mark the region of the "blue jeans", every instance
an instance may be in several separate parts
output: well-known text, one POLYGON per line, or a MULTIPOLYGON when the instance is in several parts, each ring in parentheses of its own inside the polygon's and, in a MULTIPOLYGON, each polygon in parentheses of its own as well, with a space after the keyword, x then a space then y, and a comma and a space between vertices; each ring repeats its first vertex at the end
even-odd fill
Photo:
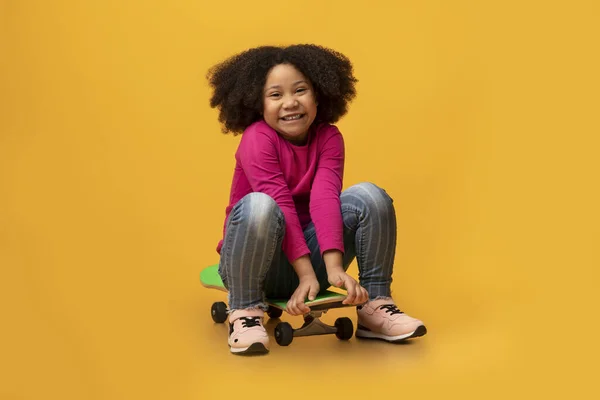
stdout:
MULTIPOLYGON (((284 215, 274 200, 264 193, 250 193, 240 200, 232 209, 227 222, 219 266, 219 273, 229 292, 228 299, 230 311, 258 307, 266 310, 265 298, 289 298, 298 286, 299 280, 292 265, 283 253, 281 246, 285 231, 284 215)), ((344 247, 343 264, 345 271, 356 256, 359 273, 359 282, 367 291, 371 300, 381 297, 390 297, 396 242, 396 218, 393 201, 385 191, 372 183, 360 183, 343 191, 340 198, 344 230, 344 247)), ((311 262, 322 291, 330 287, 324 261, 321 255, 314 226, 311 222, 303 232, 309 249, 311 262)))

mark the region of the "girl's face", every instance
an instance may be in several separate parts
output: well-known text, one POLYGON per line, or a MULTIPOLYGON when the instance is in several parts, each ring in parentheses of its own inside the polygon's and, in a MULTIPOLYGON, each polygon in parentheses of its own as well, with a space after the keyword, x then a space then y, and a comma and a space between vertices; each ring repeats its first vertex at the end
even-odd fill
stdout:
POLYGON ((264 100, 263 116, 268 125, 274 129, 283 137, 290 142, 301 145, 305 144, 309 129, 317 114, 317 107, 316 98, 312 84, 304 75, 291 65, 287 64, 280 64, 271 69, 267 77, 263 92, 264 100))

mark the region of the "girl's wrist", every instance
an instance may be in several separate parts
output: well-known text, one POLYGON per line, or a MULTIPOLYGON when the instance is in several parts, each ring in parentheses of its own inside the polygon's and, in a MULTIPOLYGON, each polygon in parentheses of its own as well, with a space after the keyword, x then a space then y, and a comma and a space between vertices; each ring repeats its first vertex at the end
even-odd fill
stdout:
POLYGON ((335 250, 331 250, 325 251, 323 255, 326 267, 328 273, 334 272, 338 272, 340 270, 344 271, 343 264, 343 255, 341 251, 333 249, 335 250))
POLYGON ((297 259, 292 263, 294 269, 300 281, 315 278, 316 280, 316 275, 313 268, 309 255, 304 255, 297 259))

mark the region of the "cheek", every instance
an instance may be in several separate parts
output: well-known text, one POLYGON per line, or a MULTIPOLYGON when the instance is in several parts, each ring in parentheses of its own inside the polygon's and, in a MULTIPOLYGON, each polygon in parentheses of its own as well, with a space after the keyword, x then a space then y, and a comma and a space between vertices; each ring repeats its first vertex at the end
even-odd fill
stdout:
POLYGON ((311 109, 314 111, 312 112, 316 112, 318 103, 317 104, 316 96, 315 98, 313 94, 313 97, 311 99, 311 109))
POLYGON ((316 115, 317 111, 317 107, 316 103, 312 102, 311 103, 309 107, 310 111, 310 112, 313 116, 316 115))
POLYGON ((316 110, 316 106, 313 100, 309 99, 302 99, 300 102, 302 106, 307 112, 312 113, 316 110))
POLYGON ((266 104, 263 110, 264 117, 268 119, 276 119, 277 117, 277 111, 272 105, 266 104))

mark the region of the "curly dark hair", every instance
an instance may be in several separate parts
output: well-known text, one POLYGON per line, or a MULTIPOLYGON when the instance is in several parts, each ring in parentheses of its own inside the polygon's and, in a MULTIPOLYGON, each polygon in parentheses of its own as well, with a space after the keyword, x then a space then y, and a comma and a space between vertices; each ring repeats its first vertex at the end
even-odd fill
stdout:
POLYGON ((317 101, 319 105, 314 124, 325 123, 333 124, 346 114, 348 105, 356 95, 355 85, 357 80, 353 75, 353 67, 348 58, 339 52, 321 46, 309 44, 299 44, 285 47, 263 46, 250 49, 233 56, 211 68, 206 76, 214 92, 210 100, 210 107, 219 109, 219 120, 223 125, 223 133, 231 132, 235 135, 242 133, 251 124, 262 118, 263 102, 263 88, 269 71, 275 66, 281 64, 291 64, 310 80, 314 88, 317 101))

